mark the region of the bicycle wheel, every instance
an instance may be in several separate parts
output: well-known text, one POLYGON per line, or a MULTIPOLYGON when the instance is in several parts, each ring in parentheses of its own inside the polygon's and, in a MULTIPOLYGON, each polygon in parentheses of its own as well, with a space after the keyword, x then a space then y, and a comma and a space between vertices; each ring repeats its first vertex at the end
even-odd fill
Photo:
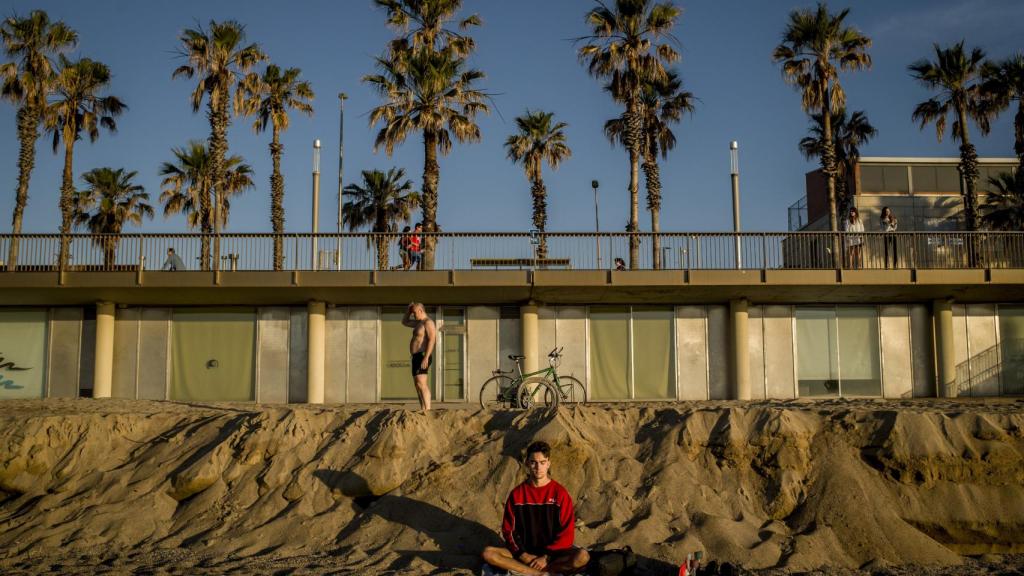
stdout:
POLYGON ((570 376, 559 376, 557 383, 552 386, 551 393, 553 393, 557 390, 559 398, 559 402, 566 403, 570 405, 585 404, 587 400, 586 390, 582 383, 574 377, 570 376))
POLYGON ((514 387, 515 380, 507 375, 495 375, 484 383, 481 387, 479 393, 479 401, 482 408, 488 409, 511 408, 516 399, 514 391, 514 387))
POLYGON ((520 384, 518 398, 520 407, 524 409, 537 408, 548 408, 558 406, 559 395, 549 380, 539 376, 535 376, 524 381, 520 384))

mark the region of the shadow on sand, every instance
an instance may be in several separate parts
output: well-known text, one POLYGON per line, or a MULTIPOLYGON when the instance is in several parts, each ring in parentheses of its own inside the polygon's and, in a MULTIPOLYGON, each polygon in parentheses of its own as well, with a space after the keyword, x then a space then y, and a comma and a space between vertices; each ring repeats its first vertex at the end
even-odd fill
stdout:
POLYGON ((388 568, 394 570, 408 567, 414 559, 418 558, 438 568, 441 574, 452 568, 478 570, 481 565, 480 554, 485 546, 501 544, 500 538, 495 531, 477 522, 456 516, 441 508, 422 501, 391 493, 378 496, 371 495, 366 480, 352 472, 322 469, 315 472, 314 476, 329 488, 351 497, 359 512, 348 525, 343 528, 336 538, 337 545, 345 549, 348 540, 376 517, 405 526, 430 538, 437 550, 411 550, 391 549, 402 556, 388 568))

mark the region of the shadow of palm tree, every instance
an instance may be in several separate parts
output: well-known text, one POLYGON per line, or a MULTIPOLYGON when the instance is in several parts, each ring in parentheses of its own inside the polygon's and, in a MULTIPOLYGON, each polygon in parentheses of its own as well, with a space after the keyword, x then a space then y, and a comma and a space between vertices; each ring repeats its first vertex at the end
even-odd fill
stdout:
POLYGON ((502 544, 495 531, 477 522, 460 517, 434 505, 415 499, 390 493, 379 496, 372 494, 365 479, 353 472, 322 469, 314 472, 314 476, 328 487, 331 491, 352 499, 359 511, 350 523, 341 530, 335 541, 341 549, 348 549, 347 542, 364 528, 375 517, 404 526, 426 535, 435 543, 439 550, 391 550, 401 555, 390 569, 400 569, 409 565, 415 557, 442 569, 457 568, 475 570, 481 565, 480 554, 485 546, 502 544))

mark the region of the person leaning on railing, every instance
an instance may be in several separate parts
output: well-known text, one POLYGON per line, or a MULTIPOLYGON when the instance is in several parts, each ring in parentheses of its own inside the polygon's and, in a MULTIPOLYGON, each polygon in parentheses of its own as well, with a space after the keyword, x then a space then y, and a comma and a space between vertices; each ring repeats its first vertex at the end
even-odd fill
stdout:
POLYGON ((863 223, 859 216, 859 213, 856 207, 851 207, 848 218, 845 222, 845 236, 847 251, 847 268, 862 268, 863 248, 864 237, 861 235, 865 230, 863 223))
POLYGON ((167 256, 160 270, 169 271, 185 270, 185 266, 182 260, 175 252, 174 248, 168 248, 167 252, 167 256))
POLYGON ((897 258, 898 258, 896 233, 898 228, 898 222, 896 218, 889 207, 885 205, 882 209, 880 222, 882 231, 886 233, 884 240, 884 249, 885 267, 889 269, 890 252, 892 256, 892 268, 898 268, 897 258))

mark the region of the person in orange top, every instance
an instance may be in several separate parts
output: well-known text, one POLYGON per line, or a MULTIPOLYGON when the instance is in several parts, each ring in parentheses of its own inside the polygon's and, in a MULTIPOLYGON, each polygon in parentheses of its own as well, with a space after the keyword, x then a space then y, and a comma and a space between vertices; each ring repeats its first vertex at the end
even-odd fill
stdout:
POLYGON ((545 442, 539 441, 531 444, 527 449, 525 464, 528 470, 528 478, 512 490, 506 501, 501 532, 507 546, 485 548, 482 555, 485 562, 495 567, 531 576, 541 576, 549 574, 575 574, 589 563, 589 555, 586 550, 574 546, 575 513, 572 500, 565 488, 549 476, 551 447, 545 442))

